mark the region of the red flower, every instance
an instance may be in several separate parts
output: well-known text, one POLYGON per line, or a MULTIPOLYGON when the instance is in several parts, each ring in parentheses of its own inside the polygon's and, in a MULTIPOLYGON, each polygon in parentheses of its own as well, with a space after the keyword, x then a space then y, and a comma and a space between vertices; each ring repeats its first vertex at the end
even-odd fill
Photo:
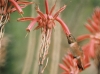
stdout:
POLYGON ((87 34, 79 36, 77 39, 78 41, 82 41, 89 38, 90 40, 90 42, 83 47, 87 47, 87 48, 83 50, 88 50, 86 51, 90 53, 86 53, 89 54, 90 57, 94 58, 95 56, 95 50, 97 49, 97 45, 100 44, 100 27, 99 29, 100 25, 100 8, 98 7, 94 10, 94 14, 93 14, 91 19, 88 19, 88 23, 85 24, 87 25, 85 25, 88 30, 89 30, 91 34, 87 34))
POLYGON ((39 58, 40 59, 39 62, 39 69, 42 69, 38 71, 40 72, 39 73, 43 72, 41 70, 43 69, 40 68, 46 58, 47 53, 48 55, 48 50, 50 42, 51 35, 52 29, 53 29, 55 25, 55 21, 58 21, 61 25, 66 35, 69 36, 71 34, 67 26, 62 20, 62 18, 61 20, 58 16, 66 7, 66 5, 65 5, 58 10, 55 14, 53 14, 54 8, 55 10, 56 2, 54 5, 51 9, 50 11, 48 8, 48 4, 47 0, 45 0, 45 13, 41 12, 38 6, 36 6, 36 11, 38 14, 38 16, 34 18, 30 17, 27 17, 19 18, 18 21, 31 21, 31 22, 28 26, 26 30, 29 32, 31 31, 35 24, 36 23, 38 23, 38 26, 34 29, 41 29, 42 33, 41 37, 42 36, 41 40, 42 38, 41 48, 40 46, 41 50, 40 48, 41 51, 39 55, 40 55, 39 58))
POLYGON ((21 14, 22 16, 23 12, 22 8, 24 8, 28 5, 33 3, 31 2, 26 1, 12 0, 0 0, 0 42, 2 37, 3 37, 3 30, 5 25, 9 20, 10 18, 10 14, 15 11, 16 11, 20 12, 18 13, 21 14))
POLYGON ((59 64, 60 67, 64 70, 66 71, 61 74, 79 74, 79 72, 80 72, 78 67, 77 64, 77 59, 75 58, 73 58, 73 56, 69 54, 64 57, 66 58, 63 58, 63 60, 64 64, 59 64))
POLYGON ((50 11, 48 8, 48 4, 47 0, 45 0, 45 13, 41 12, 38 6, 36 6, 36 12, 40 15, 35 18, 30 17, 29 19, 29 17, 19 18, 18 21, 25 21, 30 20, 31 22, 27 28, 28 29, 26 29, 29 33, 31 29, 32 29, 36 22, 38 22, 38 25, 35 29, 43 28, 50 29, 54 28, 55 24, 55 20, 59 22, 61 25, 63 29, 67 36, 68 34, 69 36, 70 32, 67 26, 66 25, 58 16, 66 7, 66 5, 65 5, 58 10, 54 15, 52 14, 55 8, 56 4, 56 2, 54 5, 51 9, 50 11))
POLYGON ((10 13, 15 12, 13 11, 18 11, 19 13, 20 14, 21 14, 22 16, 23 12, 22 8, 24 8, 28 5, 33 3, 31 2, 26 1, 12 0, 0 0, 0 27, 2 27, 2 25, 7 23, 10 17, 10 13))
POLYGON ((0 11, 1 13, 0 14, 5 15, 9 13, 13 12, 17 10, 20 14, 23 14, 23 12, 22 8, 24 8, 28 5, 33 3, 31 2, 26 1, 12 0, 0 0, 0 11))
MULTIPOLYGON (((78 74, 83 70, 81 69, 80 68, 80 67, 78 63, 78 59, 80 58, 76 57, 78 58, 74 58, 72 54, 70 53, 64 57, 63 60, 64 64, 59 64, 60 67, 64 70, 66 71, 61 74, 78 74)), ((83 60, 82 65, 83 63, 84 69, 85 69, 90 66, 89 60, 88 56, 84 54, 83 60)))

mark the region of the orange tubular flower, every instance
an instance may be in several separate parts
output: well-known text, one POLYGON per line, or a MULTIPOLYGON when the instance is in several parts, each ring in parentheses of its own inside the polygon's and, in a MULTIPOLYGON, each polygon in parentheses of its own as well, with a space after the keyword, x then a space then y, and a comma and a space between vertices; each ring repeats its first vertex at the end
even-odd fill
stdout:
POLYGON ((64 64, 59 64, 59 66, 64 70, 66 71, 61 74, 79 74, 80 71, 79 70, 78 66, 77 66, 77 59, 76 58, 73 58, 73 56, 69 54, 65 56, 65 58, 63 58, 63 62, 64 62, 64 64), (65 65, 64 65, 65 64, 65 65))
POLYGON ((9 21, 10 17, 10 14, 15 11, 16 11, 20 12, 18 13, 21 14, 22 16, 23 12, 22 8, 24 8, 28 5, 34 3, 32 2, 25 1, 13 0, 0 0, 0 40, 3 36, 3 31, 5 24, 9 21))
POLYGON ((13 0, 0 0, 0 10, 1 14, 5 15, 12 12, 16 10, 21 14, 23 14, 23 12, 22 8, 24 8, 28 5, 34 3, 32 2, 25 1, 13 0))
MULTIPOLYGON (((64 64, 59 64, 60 67, 64 70, 66 71, 61 74, 78 74, 83 70, 79 68, 81 67, 78 65, 78 58, 74 58, 72 54, 71 53, 67 55, 66 55, 64 59, 63 57, 63 60, 64 64)), ((83 62, 84 66, 84 69, 90 66, 89 59, 87 56, 87 55, 84 54, 84 58, 83 62)))
POLYGON ((20 14, 21 14, 22 16, 23 12, 22 8, 24 8, 28 5, 33 3, 31 2, 26 1, 12 0, 0 0, 0 26, 1 28, 3 24, 6 24, 10 17, 10 13, 15 12, 13 11, 18 11, 19 13, 20 14))
MULTIPOLYGON (((58 10, 54 15, 52 14, 55 8, 56 2, 54 5, 51 9, 50 11, 48 8, 48 4, 47 0, 45 0, 45 12, 47 13, 42 13, 37 5, 36 10, 36 12, 40 15, 38 16, 37 17, 32 19, 32 17, 30 17, 31 22, 32 21, 29 25, 26 30, 29 32, 30 32, 30 31, 33 27, 36 22, 38 22, 38 26, 34 29, 44 28, 51 29, 55 26, 55 21, 54 23, 55 20, 59 22, 61 25, 66 35, 69 35, 70 33, 70 32, 67 26, 66 25, 58 16, 66 7, 66 5, 65 5, 58 10), (33 25, 32 26, 32 24, 33 24, 33 25)), ((23 17, 25 18, 19 18, 18 21, 26 21, 30 19, 28 18, 27 20, 27 17, 23 17)))
MULTIPOLYGON (((48 4, 47 0, 45 0, 45 13, 41 12, 38 6, 36 6, 36 11, 38 14, 39 15, 35 18, 30 17, 29 19, 29 17, 19 18, 18 21, 29 21, 30 19, 31 22, 28 26, 26 30, 29 32, 31 31, 37 21, 38 25, 35 29, 42 29, 41 32, 42 30, 42 34, 46 34, 41 36, 46 36, 41 39, 43 40, 43 38, 45 38, 44 41, 46 42, 43 43, 50 44, 50 40, 52 29, 53 29, 55 25, 55 21, 59 22, 61 25, 67 37, 68 41, 68 44, 69 42, 71 49, 72 47, 73 52, 74 50, 76 55, 77 53, 77 57, 81 57, 77 60, 78 62, 78 64, 82 70, 84 68, 83 65, 82 61, 83 59, 83 54, 81 50, 80 51, 80 47, 74 38, 71 34, 67 26, 62 20, 60 17, 57 16, 66 8, 66 5, 65 5, 58 10, 54 15, 52 14, 55 8, 56 3, 55 5, 54 3, 54 5, 51 9, 50 11, 48 8, 48 4), (48 38, 46 38, 47 36, 48 34, 48 38), (49 42, 46 43, 47 40, 49 42)), ((46 44, 44 47, 45 49, 46 44)), ((48 44, 47 46, 49 46, 48 44)))
POLYGON ((51 37, 52 29, 53 29, 55 25, 55 21, 59 22, 61 25, 67 37, 68 36, 71 34, 67 26, 62 20, 63 19, 59 19, 61 18, 57 16, 66 8, 66 5, 65 5, 58 10, 55 14, 53 14, 54 8, 55 10, 56 2, 54 5, 51 9, 52 10, 47 9, 49 8, 48 5, 48 0, 45 0, 45 13, 41 12, 38 6, 36 6, 36 11, 38 14, 38 16, 34 18, 30 17, 31 18, 27 17, 19 18, 18 21, 29 21, 30 19, 31 22, 26 29, 29 33, 30 32, 34 26, 36 22, 37 24, 38 22, 38 26, 34 29, 41 29, 42 34, 41 37, 41 42, 40 51, 41 49, 39 56, 39 67, 38 74, 42 74, 44 72, 41 71, 43 67, 44 61, 45 60, 48 53, 48 49, 50 44, 51 39, 50 41, 51 37))
MULTIPOLYGON (((100 27, 99 29, 100 25, 100 8, 98 7, 94 10, 94 14, 93 14, 91 19, 88 19, 88 23, 85 25, 88 30, 89 30, 91 34, 86 34, 78 37, 77 39, 78 41, 82 41, 86 39, 90 39, 90 42, 83 47, 87 47, 89 49, 85 49, 83 50, 87 50, 89 53, 90 51, 89 56, 93 58, 95 57, 95 53, 96 51, 95 50, 97 49, 97 45, 100 45, 100 27)), ((88 53, 87 52, 87 54, 88 54, 88 53)))

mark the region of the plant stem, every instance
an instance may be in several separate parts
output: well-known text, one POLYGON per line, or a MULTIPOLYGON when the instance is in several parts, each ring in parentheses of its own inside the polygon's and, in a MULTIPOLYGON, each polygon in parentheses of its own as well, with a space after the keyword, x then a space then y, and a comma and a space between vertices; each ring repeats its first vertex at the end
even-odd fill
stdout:
POLYGON ((43 66, 41 63, 39 66, 39 69, 38 74, 42 74, 42 70, 43 66))
MULTIPOLYGON (((39 57, 39 63, 40 61, 39 67, 38 74, 42 74, 43 66, 43 58, 45 51, 44 53, 45 49, 43 49, 43 52, 42 57, 39 57)), ((41 53, 41 52, 40 51, 40 53, 41 53)))
POLYGON ((41 44, 39 58, 39 67, 38 74, 42 74, 44 70, 47 65, 48 61, 47 56, 50 43, 50 41, 52 29, 44 28, 42 28, 42 32, 41 36, 42 34, 41 39, 41 44), (45 58, 46 59, 47 59, 45 66, 44 64, 45 58), (44 67, 42 66, 44 65, 44 67))

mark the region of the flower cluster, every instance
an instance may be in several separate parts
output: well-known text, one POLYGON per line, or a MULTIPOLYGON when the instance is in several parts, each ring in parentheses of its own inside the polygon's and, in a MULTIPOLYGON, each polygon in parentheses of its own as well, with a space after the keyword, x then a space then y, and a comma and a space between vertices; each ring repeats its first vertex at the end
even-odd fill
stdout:
POLYGON ((34 17, 29 17, 19 18, 18 21, 27 21, 28 20, 29 21, 30 19, 31 22, 27 28, 28 29, 26 29, 29 33, 30 31, 31 30, 37 21, 38 25, 35 29, 44 28, 50 29, 54 28, 55 24, 55 20, 59 22, 61 25, 65 33, 68 35, 70 34, 70 32, 68 28, 64 22, 63 23, 62 18, 61 20, 58 16, 66 7, 66 5, 65 5, 58 10, 53 16, 53 14, 54 8, 55 10, 56 2, 54 5, 51 9, 50 11, 48 8, 48 4, 47 0, 45 0, 45 13, 41 12, 38 6, 36 6, 36 11, 39 15, 37 17, 33 18, 34 17))
POLYGON ((64 57, 66 58, 63 58, 63 61, 65 65, 61 64, 58 65, 61 67, 64 71, 65 69, 65 72, 61 74, 78 74, 80 72, 78 67, 77 64, 77 59, 72 56, 74 55, 71 54, 69 54, 64 57))
POLYGON ((77 39, 78 42, 82 41, 86 39, 89 39, 89 42, 86 44, 82 46, 82 52, 84 53, 82 53, 78 50, 76 50, 76 49, 80 48, 76 46, 78 45, 75 45, 75 39, 74 41, 72 37, 67 38, 71 41, 69 41, 70 47, 74 49, 74 54, 76 54, 72 56, 74 56, 74 58, 68 54, 63 60, 63 61, 65 64, 66 65, 60 64, 60 66, 61 68, 65 70, 66 71, 62 74, 79 74, 82 70, 83 67, 83 70, 88 67, 90 66, 90 60, 89 62, 90 58, 97 60, 96 61, 97 65, 99 65, 99 63, 98 63, 100 58, 98 57, 100 57, 99 53, 100 51, 99 46, 100 48, 100 9, 98 6, 94 11, 93 15, 91 16, 93 17, 88 19, 88 23, 85 24, 85 27, 89 30, 90 34, 87 34, 79 36, 77 39), (77 54, 84 54, 82 56, 77 54), (75 56, 76 55, 78 56, 75 56))
POLYGON ((36 23, 38 23, 38 26, 34 29, 41 29, 41 33, 42 31, 41 36, 41 44, 39 58, 39 71, 38 69, 39 74, 43 72, 41 71, 45 71, 42 69, 41 70, 41 66, 44 64, 44 60, 45 60, 48 53, 48 50, 50 43, 52 29, 53 29, 55 25, 55 21, 59 22, 63 29, 67 37, 68 36, 70 35, 70 32, 67 26, 58 15, 66 8, 66 5, 65 5, 59 9, 56 13, 53 14, 54 8, 55 10, 56 2, 55 3, 49 11, 48 2, 48 0, 45 0, 45 13, 41 12, 41 11, 38 6, 37 4, 35 8, 36 10, 36 11, 38 14, 38 16, 34 18, 35 17, 27 17, 19 18, 18 21, 31 21, 31 22, 28 26, 26 30, 29 32, 31 31, 35 24, 36 23))
MULTIPOLYGON (((90 31, 91 34, 87 34, 79 36, 77 39, 78 42, 82 41, 86 39, 87 39, 91 40, 86 44, 83 46, 82 45, 83 57, 80 58, 84 59, 82 61, 84 62, 81 62, 83 66, 84 69, 90 66, 90 62, 89 59, 92 58, 94 59, 95 57, 97 61, 99 61, 100 57, 99 59, 100 56, 99 55, 100 49, 99 51, 100 41, 100 28, 99 30, 100 24, 100 9, 98 6, 94 11, 94 12, 91 19, 88 19, 88 23, 85 24, 86 28, 90 31)), ((83 70, 80 70, 80 66, 78 65, 79 63, 78 62, 78 58, 77 57, 73 58, 72 55, 68 54, 63 60, 63 61, 65 64, 66 65, 60 64, 60 66, 61 68, 65 70, 66 71, 62 74, 78 74, 83 70)), ((96 63, 98 64, 98 62, 96 63)))
POLYGON ((26 1, 12 0, 0 0, 0 26, 1 28, 2 24, 8 23, 6 22, 8 21, 10 17, 10 13, 15 12, 13 11, 18 11, 20 13, 18 14, 23 14, 23 12, 22 8, 24 8, 28 5, 33 3, 31 2, 26 1))
POLYGON ((81 66, 79 62, 80 57, 75 57, 71 53, 68 53, 63 59, 64 64, 59 64, 59 65, 62 69, 66 71, 61 74, 79 74, 83 70, 90 66, 90 61, 89 61, 89 58, 87 54, 86 51, 84 51, 84 56, 83 56, 83 60, 82 60, 83 62, 81 62, 83 66, 83 68, 81 66), (83 69, 83 68, 85 68, 83 69))
POLYGON ((18 11, 18 13, 22 15, 24 13, 22 9, 23 8, 24 8, 28 5, 32 4, 33 2, 24 1, 16 0, 0 0, 0 67, 4 66, 6 61, 6 52, 7 54, 6 48, 7 42, 5 41, 9 41, 4 37, 3 39, 4 32, 3 31, 5 24, 9 21, 10 17, 10 14, 13 12, 18 11), (1 42, 2 39, 2 44, 1 42))
MULTIPOLYGON (((31 21, 31 22, 26 29, 29 33, 31 31, 35 24, 36 23, 38 23, 38 26, 34 29, 41 29, 42 31, 42 38, 41 49, 39 50, 43 51, 44 51, 44 52, 40 52, 40 54, 39 59, 42 59, 38 61, 40 62, 38 63, 41 65, 43 65, 43 61, 45 60, 47 54, 48 54, 48 50, 50 42, 51 32, 55 25, 55 21, 59 22, 63 29, 67 37, 68 41, 69 44, 75 54, 76 55, 72 54, 69 54, 66 56, 65 57, 63 60, 63 61, 65 64, 66 65, 60 64, 60 66, 61 68, 65 70, 66 71, 62 74, 77 74, 86 68, 90 66, 89 57, 89 56, 86 51, 87 51, 87 46, 82 47, 82 50, 84 51, 79 50, 81 49, 77 42, 71 34, 67 26, 58 15, 66 8, 66 5, 65 5, 58 10, 55 14, 53 14, 54 8, 55 10, 56 2, 54 5, 51 9, 52 10, 47 9, 50 7, 48 7, 48 3, 47 0, 45 0, 45 13, 41 12, 41 11, 37 5, 36 7, 36 11, 38 14, 38 16, 34 18, 35 17, 27 17, 19 18, 18 21, 31 21), (45 53, 46 53, 46 55, 44 54, 45 53)), ((87 27, 90 31, 90 27, 87 26, 87 27)), ((89 35, 86 35, 86 37, 90 37, 89 35)), ((39 73, 41 73, 41 69, 40 71, 39 69, 39 73)), ((94 36, 90 36, 92 37, 94 36)), ((40 67, 38 68, 40 69, 40 67)))
POLYGON ((25 1, 15 0, 0 0, 0 40, 3 36, 3 31, 5 24, 9 21, 10 17, 10 14, 13 12, 18 11, 20 15, 21 14, 22 15, 24 13, 22 9, 23 8, 24 8, 28 5, 34 3, 32 2, 25 1))
POLYGON ((85 24, 87 25, 85 25, 88 30, 89 30, 91 34, 87 34, 79 36, 77 39, 78 41, 82 41, 86 39, 90 39, 90 41, 85 45, 82 47, 87 48, 83 50, 88 50, 86 51, 90 53, 86 53, 90 56, 88 57, 94 58, 96 54, 95 54, 98 48, 98 45, 100 45, 100 9, 98 6, 94 11, 94 12, 91 19, 88 19, 88 23, 85 24))

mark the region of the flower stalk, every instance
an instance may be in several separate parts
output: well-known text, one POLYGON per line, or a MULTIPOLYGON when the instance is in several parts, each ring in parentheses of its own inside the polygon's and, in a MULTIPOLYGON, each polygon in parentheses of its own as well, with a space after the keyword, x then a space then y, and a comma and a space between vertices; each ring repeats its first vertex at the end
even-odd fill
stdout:
POLYGON ((45 0, 45 6, 46 10, 45 8, 45 13, 41 12, 37 4, 36 7, 36 11, 38 14, 38 16, 37 17, 32 19, 32 17, 30 17, 30 19, 27 17, 19 18, 18 21, 26 21, 24 20, 28 21, 26 20, 31 20, 31 22, 27 28, 26 30, 29 32, 31 31, 33 27, 36 22, 38 23, 38 25, 35 29, 35 30, 40 29, 41 29, 41 34, 42 32, 41 37, 41 44, 39 56, 39 67, 38 74, 39 74, 43 73, 44 69, 43 64, 44 66, 44 60, 45 60, 48 53, 48 50, 50 45, 51 37, 52 29, 54 28, 55 24, 55 20, 59 22, 64 30, 64 31, 68 36, 70 33, 70 32, 67 26, 66 25, 58 16, 66 7, 66 5, 65 5, 58 10, 53 16, 52 13, 54 11, 55 7, 55 5, 52 7, 50 11, 49 12, 48 5, 48 0, 45 0))

